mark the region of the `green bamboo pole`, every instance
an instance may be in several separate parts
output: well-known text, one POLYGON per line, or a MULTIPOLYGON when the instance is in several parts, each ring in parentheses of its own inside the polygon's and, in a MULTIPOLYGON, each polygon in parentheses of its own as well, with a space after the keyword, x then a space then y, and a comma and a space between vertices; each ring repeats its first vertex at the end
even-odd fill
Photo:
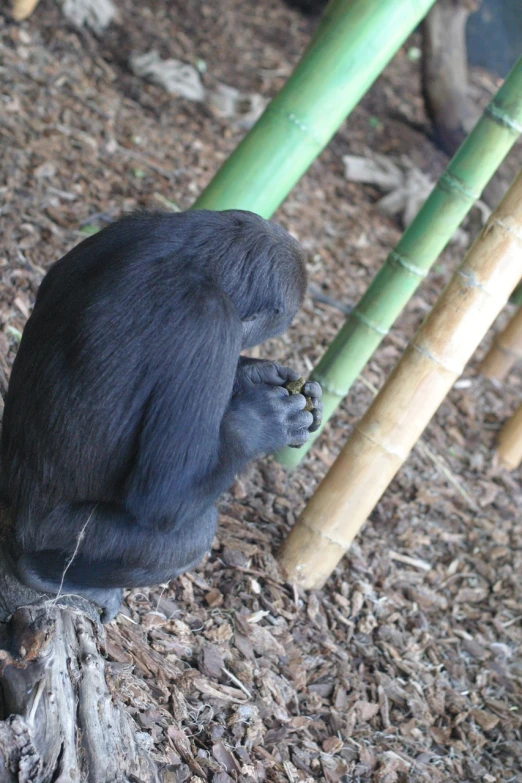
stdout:
POLYGON ((344 8, 346 4, 345 0, 331 0, 328 4, 321 15, 319 22, 315 30, 312 38, 306 50, 307 52, 310 48, 326 30, 336 23, 338 18, 342 15, 344 8))
POLYGON ((463 143, 445 170, 425 203, 381 268, 312 373, 311 378, 320 382, 323 388, 324 414, 322 426, 300 450, 285 448, 275 455, 279 462, 287 467, 295 467, 301 460, 338 406, 413 294, 491 177, 522 131, 522 56, 518 61, 468 137, 463 143))
POLYGON ((333 0, 329 20, 314 38, 288 81, 194 204, 192 208, 220 210, 235 208, 250 210, 269 218, 309 166, 327 144, 346 116, 354 107, 386 65, 409 34, 428 12, 435 0, 333 0))

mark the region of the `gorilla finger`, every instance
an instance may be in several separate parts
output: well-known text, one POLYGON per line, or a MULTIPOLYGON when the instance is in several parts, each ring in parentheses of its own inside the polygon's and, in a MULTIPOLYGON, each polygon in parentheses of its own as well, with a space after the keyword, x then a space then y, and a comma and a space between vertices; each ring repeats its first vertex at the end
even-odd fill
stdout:
POLYGON ((275 384, 284 384, 288 382, 292 382, 296 381, 300 378, 300 374, 294 370, 288 367, 283 366, 276 363, 270 363, 274 371, 274 380, 270 382, 272 382, 275 384))
POLYGON ((315 381, 310 381, 305 384, 302 391, 305 395, 314 398, 321 398, 322 394, 322 389, 319 383, 315 381))
POLYGON ((293 429, 289 435, 289 445, 296 448, 300 447, 305 444, 308 439, 309 435, 308 429, 293 429))
POLYGON ((310 432, 314 432, 318 430, 321 425, 323 412, 322 406, 316 407, 312 410, 313 422, 309 429, 310 432))
POLYGON ((276 386, 282 386, 285 382, 281 375, 279 365, 267 362, 266 364, 262 364, 256 365, 253 374, 253 380, 257 383, 264 383, 276 386))
POLYGON ((316 413, 319 418, 322 418, 324 407, 322 402, 316 398, 312 399, 313 408, 312 413, 316 413))
POLYGON ((289 391, 285 387, 281 385, 277 385, 265 384, 266 391, 274 397, 282 399, 290 398, 291 396, 289 391))
POLYGON ((301 377, 299 372, 291 368, 279 365, 278 366, 279 371, 285 382, 295 382, 301 377))
POLYGON ((291 424, 292 428, 297 428, 299 429, 303 428, 307 430, 312 426, 314 422, 314 418, 312 413, 308 411, 300 411, 297 415, 293 416, 291 420, 291 424))
POLYGON ((300 394, 294 394, 289 396, 285 403, 289 411, 304 411, 306 404, 306 399, 304 395, 300 394))

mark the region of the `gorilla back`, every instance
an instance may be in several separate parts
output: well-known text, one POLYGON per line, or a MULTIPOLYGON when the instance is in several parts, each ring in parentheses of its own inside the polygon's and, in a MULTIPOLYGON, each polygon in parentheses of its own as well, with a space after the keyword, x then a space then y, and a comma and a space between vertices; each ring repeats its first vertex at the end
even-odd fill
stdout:
MULTIPOLYGON (((240 350, 286 330, 297 310, 307 287, 302 254, 297 242, 281 228, 251 213, 195 211, 175 214, 136 214, 120 220, 85 241, 52 266, 42 282, 13 367, 5 405, 1 447, 6 489, 15 524, 19 578, 39 591, 79 593, 101 604, 106 621, 118 611, 122 587, 142 586, 167 581, 196 563, 210 547, 216 524, 215 500, 249 460, 288 444, 302 444, 318 417, 304 411, 303 395, 289 396, 282 384, 298 374, 270 363, 240 359, 240 350)), ((318 384, 312 384, 311 392, 320 411, 318 384)))

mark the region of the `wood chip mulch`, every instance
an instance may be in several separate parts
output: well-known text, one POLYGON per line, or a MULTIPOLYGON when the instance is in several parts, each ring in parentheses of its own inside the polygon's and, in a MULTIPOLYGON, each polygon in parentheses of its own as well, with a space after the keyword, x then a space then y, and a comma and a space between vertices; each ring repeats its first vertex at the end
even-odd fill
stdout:
MULTIPOLYGON (((521 369, 516 367, 502 387, 485 380, 475 371, 492 334, 436 415, 418 447, 382 499, 350 551, 323 590, 304 594, 283 581, 275 560, 277 548, 349 434, 448 279, 464 251, 453 247, 443 255, 302 467, 289 476, 274 461, 260 461, 249 469, 220 502, 221 521, 212 556, 195 571, 166 586, 128 593, 124 612, 108 627, 106 647, 112 687, 134 716, 139 737, 162 766, 162 781, 381 783, 412 781, 522 781, 522 541, 520 476, 491 468, 495 435, 522 395, 521 369)), ((186 209, 244 133, 200 105, 171 96, 131 75, 126 64, 130 52, 151 50, 205 67, 203 80, 271 96, 284 84, 314 25, 276 0, 223 0, 219 3, 117 0, 119 19, 101 39, 69 28, 52 0, 42 0, 33 18, 18 27, 0 15, 0 350, 11 363, 44 270, 78 241, 124 211, 138 207, 161 208, 163 198, 186 209)), ((378 192, 345 181, 341 155, 375 152, 409 156, 425 173, 436 177, 447 161, 425 135, 415 36, 409 40, 330 145, 291 194, 276 216, 304 244, 312 283, 339 302, 355 303, 400 235, 401 227, 375 210, 378 192)), ((264 346, 262 353, 308 373, 343 321, 342 312, 308 298, 290 333, 264 346)), ((498 85, 498 78, 478 69, 472 76, 475 98, 482 106, 498 85)), ((520 146, 503 167, 509 176, 522 164, 520 146)), ((494 330, 506 323, 509 307, 494 330)))

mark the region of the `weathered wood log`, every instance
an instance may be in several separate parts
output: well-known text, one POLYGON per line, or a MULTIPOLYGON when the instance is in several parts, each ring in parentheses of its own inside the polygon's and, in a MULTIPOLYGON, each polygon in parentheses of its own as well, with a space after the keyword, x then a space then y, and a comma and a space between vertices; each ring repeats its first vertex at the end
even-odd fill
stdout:
POLYGON ((106 663, 99 650, 104 634, 96 607, 78 596, 44 597, 22 585, 15 576, 10 548, 9 525, 2 511, 2 536, 0 543, 0 718, 0 783, 117 783, 126 781, 159 782, 158 773, 146 750, 136 741, 134 721, 110 691, 106 676, 106 663))
POLYGON ((477 8, 477 0, 438 0, 428 14, 423 23, 422 87, 426 110, 433 126, 434 139, 439 146, 450 155, 454 154, 478 118, 478 112, 469 101, 468 90, 468 75, 465 30, 469 14, 477 8))

